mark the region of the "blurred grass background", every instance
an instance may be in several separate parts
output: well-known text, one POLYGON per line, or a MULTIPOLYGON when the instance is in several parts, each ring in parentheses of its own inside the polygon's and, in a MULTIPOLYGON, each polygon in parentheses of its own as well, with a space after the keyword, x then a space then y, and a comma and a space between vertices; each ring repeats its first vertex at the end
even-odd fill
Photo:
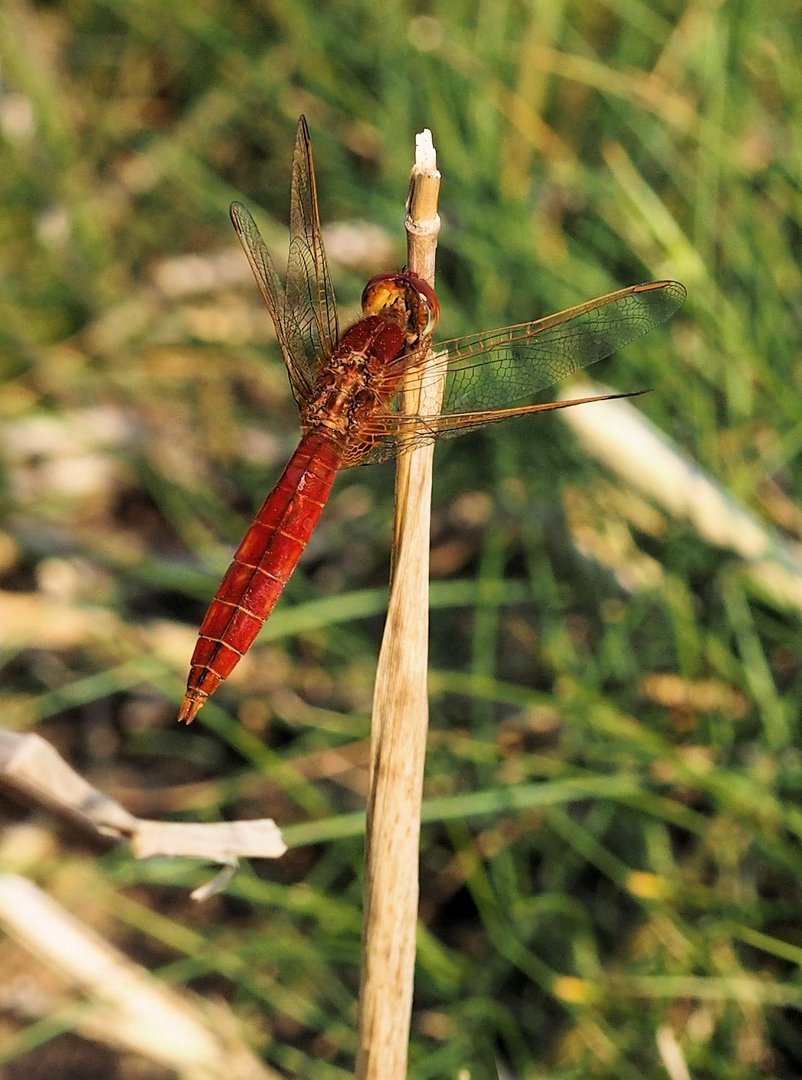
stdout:
MULTIPOLYGON (((343 314, 354 312, 365 279, 404 260, 403 205, 416 130, 432 128, 443 174, 439 283, 443 337, 532 318, 633 282, 672 276, 688 286, 690 300, 672 323, 590 372, 622 389, 653 388, 636 406, 763 522, 796 545, 802 532, 802 411, 800 407, 801 5, 738 0, 438 4, 151 2, 7 0, 0 11, 0 345, 2 444, 0 559, 3 726, 43 733, 90 779, 143 816, 276 817, 294 846, 282 863, 245 867, 225 895, 196 910, 185 894, 207 871, 132 861, 40 820, 43 839, 24 872, 170 983, 229 1000, 262 1058, 287 1075, 329 1078, 351 1074, 359 955, 362 842, 353 814, 363 806, 372 680, 385 605, 392 504, 390 465, 350 472, 339 479, 328 514, 256 649, 189 732, 173 723, 198 622, 251 514, 277 476, 297 437, 296 416, 268 321, 226 216, 233 197, 254 208, 278 254, 286 237, 291 142, 299 113, 310 120, 330 256, 343 314)), ((497 1061, 514 1077, 797 1077, 802 1069, 802 906, 799 610, 757 590, 744 565, 588 460, 558 416, 507 424, 442 445, 436 457, 432 603, 432 727, 422 859, 421 931, 410 1075, 494 1077, 497 1061)), ((7 1075, 67 1075, 76 1045, 53 1024, 5 1018, 7 1075)), ((132 1076, 130 1061, 89 1056, 75 1076, 132 1076)), ((24 807, 6 805, 10 824, 26 819, 24 807)))

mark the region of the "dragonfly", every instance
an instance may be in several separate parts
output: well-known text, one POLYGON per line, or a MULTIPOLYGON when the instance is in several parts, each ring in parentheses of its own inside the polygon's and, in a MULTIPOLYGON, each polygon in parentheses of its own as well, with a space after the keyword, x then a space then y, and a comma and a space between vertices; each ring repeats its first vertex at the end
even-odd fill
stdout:
POLYGON ((339 469, 387 459, 418 446, 505 419, 628 395, 618 394, 531 404, 526 399, 647 333, 678 311, 687 290, 677 281, 663 280, 630 286, 540 319, 438 343, 435 370, 426 362, 441 307, 435 291, 425 280, 408 271, 380 273, 368 282, 362 296, 362 317, 342 334, 322 237, 313 155, 307 121, 299 118, 292 162, 289 256, 282 280, 249 211, 239 203, 231 204, 231 219, 273 322, 301 422, 302 438, 278 481, 253 519, 201 623, 179 719, 189 724, 251 646, 287 584, 322 513, 339 469), (410 389, 427 390, 445 369, 445 386, 439 411, 409 416, 401 399, 410 389))

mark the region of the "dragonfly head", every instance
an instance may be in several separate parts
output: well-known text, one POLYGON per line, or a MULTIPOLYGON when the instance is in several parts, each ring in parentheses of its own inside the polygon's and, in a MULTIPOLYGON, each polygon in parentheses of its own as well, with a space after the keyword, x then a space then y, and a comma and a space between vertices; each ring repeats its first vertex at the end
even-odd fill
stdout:
POLYGON ((440 313, 439 301, 434 290, 424 279, 413 273, 405 271, 384 273, 375 276, 367 283, 362 295, 362 308, 365 315, 378 315, 401 325, 405 331, 408 345, 413 346, 432 334, 440 313))

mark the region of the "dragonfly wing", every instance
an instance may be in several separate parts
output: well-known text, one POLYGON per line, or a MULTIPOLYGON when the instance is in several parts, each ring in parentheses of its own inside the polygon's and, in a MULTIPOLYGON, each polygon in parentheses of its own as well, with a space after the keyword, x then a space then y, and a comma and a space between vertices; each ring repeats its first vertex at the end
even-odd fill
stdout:
POLYGON ((297 320, 290 309, 284 287, 258 228, 250 213, 242 204, 235 202, 230 209, 231 218, 260 290, 270 313, 288 372, 294 397, 299 406, 310 396, 313 383, 303 355, 299 355, 296 327, 297 320))
POLYGON ((678 282, 660 281, 629 287, 535 321, 439 343, 437 347, 448 354, 448 374, 442 408, 442 414, 457 414, 502 409, 528 398, 579 370, 607 356, 645 334, 668 319, 683 303, 687 290, 678 282))
POLYGON ((344 468, 354 464, 370 464, 382 462, 405 452, 444 438, 450 438, 504 420, 586 404, 639 396, 649 391, 614 393, 540 403, 507 409, 429 416, 403 416, 388 414, 377 418, 364 428, 367 448, 353 459, 346 458, 344 468))
POLYGON ((306 120, 303 116, 299 120, 293 157, 291 193, 290 244, 286 280, 288 323, 292 323, 293 351, 302 361, 312 382, 324 360, 333 350, 339 337, 335 296, 328 269, 322 237, 312 148, 306 120))
MULTIPOLYGON (((514 406, 515 402, 528 398, 556 382, 623 347, 668 319, 682 304, 687 293, 681 283, 660 281, 623 289, 539 320, 439 343, 434 361, 425 359, 425 348, 399 359, 407 385, 424 387, 440 378, 446 365, 446 386, 441 410, 435 415, 404 416, 400 393, 391 396, 386 413, 374 416, 362 427, 363 442, 354 448, 345 465, 377 462, 393 456, 404 449, 463 433, 507 418, 634 394, 605 395, 586 399, 514 406)), ((391 368, 387 375, 397 381, 398 376, 391 368)))

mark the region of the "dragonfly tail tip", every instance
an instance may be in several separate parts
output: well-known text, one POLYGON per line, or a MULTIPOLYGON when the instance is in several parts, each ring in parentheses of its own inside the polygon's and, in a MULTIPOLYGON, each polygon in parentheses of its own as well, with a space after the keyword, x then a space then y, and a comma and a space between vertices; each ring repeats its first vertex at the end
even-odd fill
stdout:
POLYGON ((205 697, 196 697, 188 693, 185 697, 178 715, 178 721, 189 725, 193 721, 205 702, 205 697))

